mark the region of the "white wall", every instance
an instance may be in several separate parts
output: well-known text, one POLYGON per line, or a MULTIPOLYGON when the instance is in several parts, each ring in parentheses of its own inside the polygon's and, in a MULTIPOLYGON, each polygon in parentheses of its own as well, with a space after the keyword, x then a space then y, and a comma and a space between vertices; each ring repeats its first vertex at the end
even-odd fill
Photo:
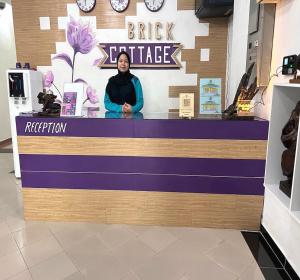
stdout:
POLYGON ((6 6, 4 10, 0 10, 0 73, 0 142, 11 137, 10 125, 9 121, 8 98, 7 90, 6 77, 5 71, 9 68, 14 67, 16 62, 16 56, 15 39, 14 34, 13 23, 12 8, 9 1, 3 1, 7 2, 6 6))
POLYGON ((239 0, 234 2, 234 10, 233 17, 229 19, 228 30, 228 45, 227 68, 227 85, 226 106, 230 105, 234 98, 238 85, 243 74, 245 73, 246 69, 247 44, 248 36, 248 26, 249 16, 250 0, 239 0))
MULTIPOLYGON (((300 18, 299 14, 300 8, 300 0, 290 0, 288 1, 280 1, 276 8, 276 13, 273 46, 272 57, 271 70, 271 74, 275 72, 278 67, 282 65, 282 58, 287 55, 298 54, 300 53, 300 38, 299 34, 300 18)), ((276 77, 272 79, 269 86, 264 95, 265 106, 258 106, 256 111, 256 115, 269 120, 271 102, 272 94, 272 85, 275 83, 287 83, 291 76, 285 76, 279 75, 278 79, 276 77)))

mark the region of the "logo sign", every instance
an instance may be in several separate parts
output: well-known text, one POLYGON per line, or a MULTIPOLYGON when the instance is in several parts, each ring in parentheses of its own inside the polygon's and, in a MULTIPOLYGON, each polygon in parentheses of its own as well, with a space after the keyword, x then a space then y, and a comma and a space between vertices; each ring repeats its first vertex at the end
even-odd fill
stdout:
POLYGON ((178 43, 111 43, 102 43, 98 45, 98 46, 103 55, 103 56, 98 65, 101 68, 116 68, 117 60, 117 55, 122 51, 126 51, 130 55, 131 59, 131 68, 174 69, 178 69, 182 66, 176 57, 182 48, 182 45, 178 43))

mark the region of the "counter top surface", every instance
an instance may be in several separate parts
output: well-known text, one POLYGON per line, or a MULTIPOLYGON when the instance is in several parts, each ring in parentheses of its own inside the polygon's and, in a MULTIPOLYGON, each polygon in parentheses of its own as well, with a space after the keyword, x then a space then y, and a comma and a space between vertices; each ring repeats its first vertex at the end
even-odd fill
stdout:
MULTIPOLYGON (((99 111, 99 108, 95 108, 91 107, 92 108, 84 108, 82 112, 82 116, 78 117, 59 117, 62 119, 67 118, 65 119, 74 118, 82 118, 87 119, 85 118, 96 119, 123 119, 146 120, 184 120, 188 121, 193 120, 217 120, 221 121, 227 120, 220 114, 197 114, 192 119, 180 117, 178 112, 174 112, 162 113, 161 112, 145 113, 140 112, 136 113, 126 113, 128 114, 105 111, 107 112, 99 111)), ((25 116, 32 117, 35 116, 31 113, 21 113, 20 116, 25 116)), ((256 121, 268 121, 260 118, 255 118, 256 121)), ((237 120, 229 120, 232 121, 249 121, 245 120, 235 119, 237 120)))

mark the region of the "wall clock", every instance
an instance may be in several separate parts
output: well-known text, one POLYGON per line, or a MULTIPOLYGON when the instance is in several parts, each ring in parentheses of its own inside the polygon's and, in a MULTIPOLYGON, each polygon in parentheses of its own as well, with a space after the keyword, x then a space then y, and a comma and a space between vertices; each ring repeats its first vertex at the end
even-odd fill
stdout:
POLYGON ((155 12, 156 12, 162 8, 164 1, 165 0, 144 0, 146 6, 150 11, 155 12))
POLYGON ((129 0, 110 0, 111 5, 114 10, 118 12, 122 12, 126 10, 129 4, 129 0))
POLYGON ((87 13, 87 12, 91 12, 94 8, 96 4, 96 0, 76 0, 76 2, 80 10, 87 13))

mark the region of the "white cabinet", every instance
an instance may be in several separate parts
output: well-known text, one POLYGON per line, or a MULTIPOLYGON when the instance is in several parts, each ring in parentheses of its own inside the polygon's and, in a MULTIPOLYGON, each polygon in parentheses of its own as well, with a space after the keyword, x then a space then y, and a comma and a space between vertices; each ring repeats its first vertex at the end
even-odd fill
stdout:
POLYGON ((281 85, 274 85, 273 92, 272 104, 270 121, 265 176, 264 184, 265 188, 265 194, 262 224, 268 232, 294 269, 299 276, 300 274, 300 146, 300 138, 298 130, 297 144, 294 169, 291 198, 287 197, 279 188, 280 181, 288 179, 282 174, 281 163, 281 159, 282 153, 285 149, 281 141, 281 137, 282 129, 289 119, 292 111, 300 99, 300 84, 285 84, 281 85))

